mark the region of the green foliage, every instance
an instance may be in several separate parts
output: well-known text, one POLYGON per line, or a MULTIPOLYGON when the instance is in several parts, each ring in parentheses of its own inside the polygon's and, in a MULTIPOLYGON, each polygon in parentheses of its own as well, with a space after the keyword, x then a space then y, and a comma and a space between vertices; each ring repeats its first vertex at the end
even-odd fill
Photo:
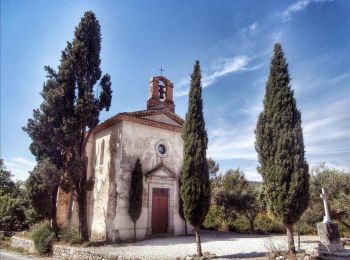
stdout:
POLYGON ((273 56, 271 62, 269 78, 266 85, 266 92, 264 100, 264 109, 259 116, 256 129, 256 148, 260 165, 258 169, 264 180, 264 191, 268 209, 286 225, 290 225, 298 221, 300 217, 308 205, 309 197, 309 181, 308 166, 305 159, 303 137, 301 123, 301 115, 297 108, 293 92, 289 84, 290 80, 287 63, 280 44, 275 44, 273 56))
POLYGON ((7 170, 4 164, 4 163, 3 159, 0 159, 0 196, 4 194, 13 193, 15 190, 15 184, 11 179, 13 176, 10 171, 7 170))
POLYGON ((249 222, 250 226, 250 231, 253 232, 254 230, 254 222, 259 212, 263 210, 263 206, 262 202, 258 199, 259 189, 255 186, 249 183, 245 178, 243 172, 238 169, 234 170, 230 169, 223 175, 217 177, 213 183, 214 204, 218 206, 222 215, 224 215, 226 220, 233 221, 237 218, 237 215, 241 215, 245 217, 249 222))
POLYGON ((65 227, 61 232, 61 239, 67 243, 68 243, 72 245, 80 243, 79 232, 78 228, 74 227, 65 227))
POLYGON ((27 180, 25 184, 29 200, 32 206, 35 210, 40 219, 51 219, 55 217, 53 214, 55 214, 56 201, 58 185, 57 184, 61 181, 56 179, 58 176, 57 172, 60 170, 46 158, 41 161, 39 161, 37 166, 31 171, 27 180))
POLYGON ((179 213, 182 219, 186 220, 184 213, 183 206, 183 200, 181 196, 181 185, 182 187, 181 179, 181 175, 178 180, 179 192, 179 213))
MULTIPOLYGON (((324 163, 312 169, 310 181, 310 202, 307 210, 305 210, 298 223, 301 235, 317 235, 317 231, 316 224, 323 220, 324 213, 323 202, 320 197, 321 187, 328 187, 329 198, 332 220, 338 222, 340 232, 342 237, 346 237, 350 235, 350 229, 349 225, 350 219, 350 212, 347 201, 344 201, 349 194, 350 180, 350 175, 349 171, 333 169, 325 166, 324 163)), ((231 186, 223 183, 224 175, 220 175, 212 180, 212 200, 210 208, 206 218, 203 224, 204 228, 209 229, 223 230, 228 231, 245 232, 250 231, 250 224, 248 219, 233 208, 232 211, 225 212, 226 208, 222 209, 216 202, 217 194, 224 189, 224 186, 229 187, 231 186)), ((284 233, 285 229, 282 221, 277 219, 274 215, 267 213, 264 207, 259 209, 256 217, 254 223, 256 233, 284 233)), ((228 183, 237 183, 239 173, 233 174, 231 169, 231 174, 228 170, 231 181, 228 183)), ((249 186, 253 186, 255 190, 259 190, 260 183, 249 182, 249 186)), ((260 196, 255 193, 256 199, 260 201, 260 196)))
POLYGON ((136 223, 141 214, 142 206, 143 183, 143 179, 142 168, 139 157, 137 158, 134 169, 133 170, 131 176, 131 182, 129 192, 129 208, 128 212, 131 218, 134 223, 134 238, 136 241, 136 223))
POLYGON ((31 231, 31 238, 33 239, 35 246, 36 250, 42 255, 47 255, 51 253, 52 251, 52 245, 55 234, 50 226, 50 223, 47 221, 39 223, 35 225, 31 231))
POLYGON ((28 124, 24 129, 33 140, 30 149, 39 161, 47 158, 60 170, 56 180, 61 180, 58 184, 66 190, 73 191, 77 194, 77 199, 79 206, 79 231, 82 239, 88 240, 86 213, 86 202, 87 192, 92 186, 93 180, 87 180, 87 157, 85 153, 87 142, 92 132, 90 130, 98 124, 100 112, 104 109, 109 110, 111 103, 111 83, 109 74, 102 75, 100 67, 101 34, 99 22, 92 11, 85 13, 75 31, 73 41, 68 43, 62 54, 60 64, 57 72, 50 67, 46 67, 47 79, 42 92, 43 101, 39 109, 34 110, 33 118, 28 120, 28 124))
POLYGON ((207 160, 208 166, 209 176, 211 180, 215 178, 216 177, 218 172, 219 172, 219 165, 215 160, 210 157, 207 160))
POLYGON ((329 196, 328 200, 330 208, 331 218, 338 222, 341 234, 345 236, 350 234, 350 207, 349 203, 350 199, 350 173, 349 171, 333 169, 328 167, 324 164, 321 164, 312 169, 310 183, 310 205, 301 218, 302 229, 304 233, 310 232, 316 234, 316 223, 322 221, 324 214, 323 202, 320 196, 322 188, 325 188, 329 196))
POLYGON ((131 176, 131 181, 129 193, 130 206, 128 211, 131 218, 133 222, 136 222, 139 217, 141 213, 142 205, 143 181, 142 168, 139 157, 137 158, 134 169, 132 172, 131 176))
POLYGON ((265 211, 261 211, 258 215, 256 219, 256 224, 255 222, 256 227, 256 231, 262 233, 285 233, 285 229, 282 223, 272 215, 265 211))
POLYGON ((184 221, 185 227, 185 232, 186 236, 188 234, 187 229, 187 221, 185 217, 183 205, 183 200, 181 196, 181 188, 182 184, 181 180, 181 176, 180 175, 178 179, 178 183, 179 191, 178 189, 179 195, 178 193, 179 197, 179 214, 184 221))
POLYGON ((203 113, 201 78, 201 74, 199 61, 196 61, 193 72, 191 76, 191 85, 189 95, 189 104, 185 122, 183 129, 184 153, 184 160, 182 170, 182 177, 181 194, 184 204, 184 211, 186 218, 193 226, 198 227, 202 224, 208 212, 210 201, 210 195, 209 174, 206 154, 207 144, 208 142, 203 113))
POLYGON ((0 189, 0 229, 4 230, 8 234, 15 230, 21 230, 27 228, 30 223, 36 218, 35 214, 31 211, 32 209, 29 205, 26 192, 21 181, 14 182, 11 178, 12 178, 12 174, 5 167, 2 159, 0 159, 0 180, 1 184, 0 189))
MULTIPOLYGON (((227 231, 228 224, 228 219, 222 214, 222 211, 220 207, 215 204, 211 204, 208 211, 207 215, 204 222, 203 221, 203 225, 205 229, 214 230, 225 230, 227 231)), ((229 222, 230 223, 232 223, 232 221, 229 222)))
POLYGON ((186 119, 183 128, 182 136, 184 144, 184 151, 181 181, 181 195, 183 202, 183 209, 186 220, 195 227, 197 250, 197 255, 202 257, 202 253, 199 230, 208 212, 210 203, 210 188, 208 164, 206 156, 206 152, 208 143, 207 133, 205 127, 205 122, 203 114, 202 89, 201 82, 201 73, 199 61, 196 61, 193 72, 191 76, 191 84, 189 94, 188 110, 186 114, 186 119))
POLYGON ((10 194, 7 194, 0 196, 0 228, 10 233, 13 230, 20 230, 27 227, 26 218, 26 207, 29 205, 25 199, 18 197, 14 197, 10 194))

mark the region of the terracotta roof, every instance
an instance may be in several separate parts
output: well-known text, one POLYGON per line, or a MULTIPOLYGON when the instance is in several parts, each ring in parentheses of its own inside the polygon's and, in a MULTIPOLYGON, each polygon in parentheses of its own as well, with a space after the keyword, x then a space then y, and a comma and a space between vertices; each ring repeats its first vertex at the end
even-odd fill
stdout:
POLYGON ((133 122, 150 126, 168 130, 178 132, 182 132, 182 126, 184 122, 182 118, 165 108, 160 109, 144 110, 132 112, 123 112, 116 115, 110 118, 98 125, 93 129, 93 132, 96 133, 101 131, 121 121, 126 121, 133 122), (156 121, 148 119, 142 117, 152 115, 156 115, 158 114, 164 114, 179 124, 180 126, 173 125, 156 121))

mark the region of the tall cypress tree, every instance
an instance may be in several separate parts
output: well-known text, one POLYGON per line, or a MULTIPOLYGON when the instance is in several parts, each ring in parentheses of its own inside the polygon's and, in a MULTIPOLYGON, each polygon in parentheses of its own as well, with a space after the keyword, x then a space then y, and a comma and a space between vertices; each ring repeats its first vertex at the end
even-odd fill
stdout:
POLYGON ((186 237, 188 235, 187 228, 187 222, 184 212, 183 205, 183 201, 181 195, 181 184, 182 186, 181 179, 181 175, 178 180, 179 192, 179 214, 184 221, 185 227, 185 233, 186 237))
POLYGON ((183 132, 182 136, 184 143, 184 158, 181 178, 181 194, 183 201, 184 212, 186 218, 195 228, 196 235, 197 253, 198 256, 202 256, 201 244, 199 230, 200 232, 200 227, 206 216, 209 208, 210 200, 210 193, 209 174, 206 153, 208 141, 203 113, 201 78, 201 73, 199 61, 196 61, 193 72, 191 76, 191 83, 189 95, 188 111, 187 111, 185 123, 183 127, 183 132))
POLYGON ((136 242, 136 223, 141 214, 142 208, 142 203, 143 185, 143 181, 142 166, 138 157, 131 175, 131 181, 129 193, 129 208, 128 212, 131 218, 134 223, 134 239, 136 242))
POLYGON ((52 68, 46 67, 49 79, 43 90, 43 102, 39 110, 35 110, 33 118, 28 120, 28 124, 25 129, 32 138, 31 151, 40 159, 47 156, 54 162, 57 167, 65 173, 61 178, 65 188, 75 193, 79 208, 79 235, 81 240, 88 240, 86 205, 87 191, 92 188, 93 179, 87 179, 87 169, 88 159, 86 155, 86 146, 93 129, 98 123, 99 114, 104 109, 108 110, 111 104, 112 93, 110 77, 107 73, 101 77, 100 61, 101 40, 100 25, 93 12, 89 11, 85 13, 75 31, 75 36, 72 43, 68 42, 66 48, 62 53, 61 62, 57 74, 52 68))
POLYGON ((93 12, 89 11, 84 14, 75 30, 75 36, 67 54, 68 58, 66 64, 62 64, 59 76, 61 80, 61 85, 62 91, 67 95, 66 106, 66 111, 62 127, 64 134, 64 141, 65 145, 62 150, 65 155, 65 169, 68 174, 66 178, 77 195, 79 214, 79 232, 81 240, 88 241, 86 202, 87 198, 87 191, 92 188, 93 179, 88 179, 87 169, 88 161, 86 154, 86 146, 93 129, 99 122, 99 114, 104 108, 108 111, 111 104, 112 92, 110 78, 109 74, 101 75, 100 62, 101 38, 100 25, 93 12))
POLYGON ((297 222, 308 205, 309 195, 309 180, 308 165, 305 159, 304 144, 301 123, 301 113, 297 110, 296 102, 293 91, 290 86, 290 78, 286 61, 281 45, 278 42, 274 47, 274 54, 271 61, 270 70, 270 74, 266 86, 266 91, 264 101, 264 108, 259 116, 256 128, 256 150, 258 154, 259 164, 258 171, 262 176, 264 183, 263 187, 268 208, 276 217, 282 221, 287 231, 288 239, 288 246, 290 253, 295 254, 295 249, 293 235, 293 224, 297 222))

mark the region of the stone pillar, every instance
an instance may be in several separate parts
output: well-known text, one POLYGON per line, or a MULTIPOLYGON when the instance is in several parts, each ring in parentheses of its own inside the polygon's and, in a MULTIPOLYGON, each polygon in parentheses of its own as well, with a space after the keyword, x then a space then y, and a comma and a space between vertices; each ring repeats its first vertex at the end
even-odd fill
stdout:
POLYGON ((173 99, 173 84, 169 81, 168 80, 166 87, 166 96, 165 105, 171 112, 175 113, 175 107, 173 99))

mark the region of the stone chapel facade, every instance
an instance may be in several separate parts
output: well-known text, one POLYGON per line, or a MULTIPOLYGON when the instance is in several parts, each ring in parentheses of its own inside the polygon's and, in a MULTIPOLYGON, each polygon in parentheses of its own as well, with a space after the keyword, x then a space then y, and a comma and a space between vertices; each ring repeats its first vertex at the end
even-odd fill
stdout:
MULTIPOLYGON (((100 124, 94 129, 87 146, 87 155, 89 159, 88 171, 90 176, 94 177, 94 188, 88 195, 88 227, 91 240, 106 240, 113 241, 128 240, 133 238, 133 223, 128 213, 129 205, 129 191, 132 171, 137 158, 141 160, 143 175, 142 213, 136 224, 138 240, 154 234, 169 234, 180 235, 185 233, 185 224, 179 213, 179 181, 183 159, 183 143, 181 134, 184 120, 175 113, 175 107, 173 99, 173 84, 166 78, 162 76, 150 78, 149 87, 149 96, 147 102, 147 110, 133 112, 119 113, 100 124)), ((57 213, 57 219, 59 226, 64 227, 70 223, 77 226, 78 222, 76 203, 72 202, 71 196, 60 191, 58 196, 57 213)))

